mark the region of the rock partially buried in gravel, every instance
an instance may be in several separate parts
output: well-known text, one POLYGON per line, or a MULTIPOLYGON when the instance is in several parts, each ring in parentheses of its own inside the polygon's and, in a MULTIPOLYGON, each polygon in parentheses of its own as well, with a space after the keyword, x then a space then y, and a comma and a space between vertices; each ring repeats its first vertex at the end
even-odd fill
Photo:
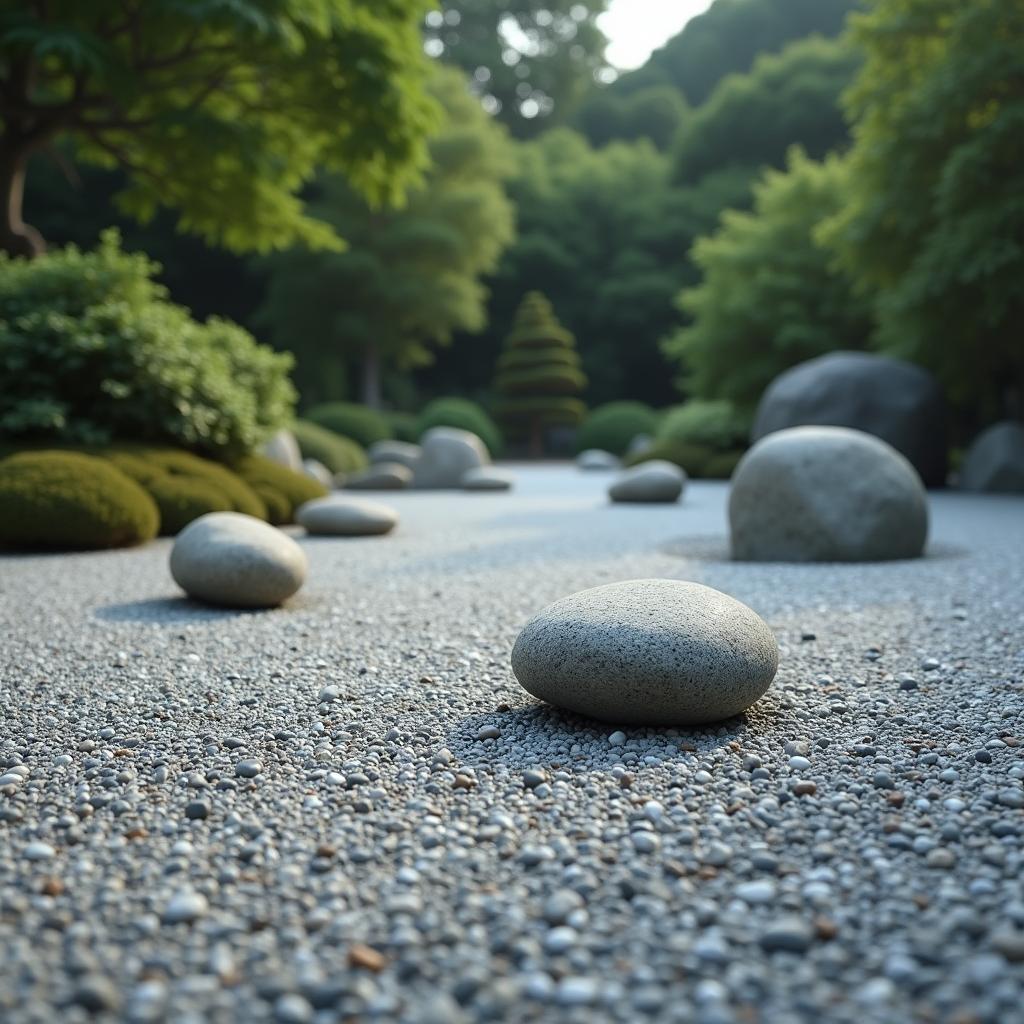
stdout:
POLYGON ((665 579, 647 579, 610 584, 578 592, 551 604, 531 619, 520 633, 512 653, 512 668, 520 684, 531 694, 563 708, 606 721, 627 724, 668 725, 698 724, 726 719, 746 709, 766 692, 778 668, 778 648, 773 634, 764 621, 749 608, 725 594, 696 583, 665 579))
POLYGON ((406 488, 410 485, 412 478, 412 471, 402 464, 395 462, 380 462, 372 465, 369 469, 347 477, 341 481, 341 485, 348 490, 401 490, 406 488))
POLYGON ((176 538, 170 556, 170 570, 174 579, 189 596, 213 604, 244 608, 274 607, 298 591, 305 579, 308 567, 306 556, 301 547, 288 535, 254 517, 232 512, 217 512, 203 515, 188 525, 176 538))
POLYGON ((508 491, 513 487, 513 478, 508 474, 488 466, 472 468, 464 474, 461 481, 462 490, 479 492, 508 491))
POLYGON ((398 521, 398 515, 395 510, 385 505, 358 499, 329 496, 304 503, 296 512, 296 522, 313 535, 354 536, 369 536, 386 534, 394 528, 398 521))
POLYGON ((683 492, 687 478, 685 472, 674 464, 665 460, 651 460, 628 470, 609 487, 608 494, 612 502, 669 503, 677 501, 683 492))
POLYGON ((921 556, 929 532, 927 498, 921 480, 909 462, 887 443, 863 432, 840 427, 798 427, 769 434, 747 452, 734 473, 729 505, 732 553, 736 560, 794 562, 832 561, 837 562, 878 561, 921 556))

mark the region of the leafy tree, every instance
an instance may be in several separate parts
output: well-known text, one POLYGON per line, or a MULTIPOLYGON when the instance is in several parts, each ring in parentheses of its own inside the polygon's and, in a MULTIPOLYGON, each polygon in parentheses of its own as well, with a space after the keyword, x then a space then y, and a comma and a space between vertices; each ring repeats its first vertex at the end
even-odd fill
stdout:
POLYGON ((726 74, 748 72, 758 55, 780 51, 789 42, 814 34, 831 37, 841 33, 848 13, 860 6, 859 0, 716 0, 706 12, 691 19, 679 34, 654 53, 643 67, 622 77, 610 86, 610 90, 620 95, 667 83, 674 85, 694 107, 703 104, 726 74))
POLYGON ((359 192, 374 201, 394 200, 424 157, 423 138, 434 111, 420 89, 425 65, 418 30, 422 0, 140 0, 0 0, 0 247, 15 255, 34 255, 43 249, 43 238, 22 220, 22 199, 28 157, 47 146, 69 139, 81 160, 128 171, 128 179, 117 200, 123 210, 144 221, 166 207, 179 211, 179 227, 238 250, 280 248, 296 242, 336 248, 340 242, 331 228, 308 217, 296 193, 318 165, 344 173, 359 192))
POLYGON ((880 293, 878 345, 886 351, 923 364, 936 371, 954 400, 995 417, 1001 404, 1024 416, 1024 288, 1024 3, 1017 0, 879 0, 868 14, 853 20, 853 37, 868 55, 866 63, 846 101, 854 125, 848 202, 824 231, 862 287, 880 293))
POLYGON ((429 88, 447 112, 443 126, 428 140, 432 164, 421 186, 412 190, 404 207, 395 210, 374 209, 347 181, 337 177, 324 178, 319 197, 310 202, 311 211, 350 242, 345 252, 295 250, 269 257, 270 280, 266 300, 256 321, 266 325, 276 345, 297 355, 297 380, 305 402, 339 397, 347 363, 358 359, 362 365, 362 401, 373 406, 380 405, 382 364, 404 370, 431 361, 431 346, 448 344, 454 330, 478 331, 486 324, 485 294, 480 275, 494 269, 501 254, 513 236, 513 210, 502 188, 510 160, 503 130, 488 118, 458 72, 438 67, 429 88))
POLYGON ((729 75, 721 81, 709 99, 687 120, 674 153, 676 179, 692 185, 708 173, 730 165, 759 169, 763 165, 782 166, 789 146, 798 143, 816 160, 847 140, 847 129, 840 106, 840 95, 853 79, 862 57, 844 41, 810 38, 793 43, 780 53, 760 56, 749 73, 729 75))
POLYGON ((814 239, 817 226, 841 207, 850 184, 848 168, 834 155, 816 164, 796 148, 790 153, 787 172, 769 171, 755 187, 754 212, 726 211, 718 232, 697 242, 692 256, 703 275, 700 285, 682 293, 681 305, 693 322, 666 341, 665 351, 684 371, 683 388, 701 398, 730 399, 741 411, 751 412, 770 381, 785 368, 833 349, 863 348, 871 332, 871 302, 855 293, 850 278, 835 266, 830 254, 814 239))
POLYGON ((572 109, 604 64, 605 38, 596 22, 609 0, 441 0, 426 19, 426 51, 458 67, 471 77, 489 112, 499 117, 517 137, 528 137, 572 109))
POLYGON ((574 425, 582 419, 586 409, 578 397, 586 387, 586 378, 580 369, 572 335, 560 325, 547 299, 537 291, 526 294, 519 307, 514 325, 498 363, 494 389, 500 397, 495 410, 498 418, 505 421, 512 436, 527 436, 532 456, 538 457, 543 454, 545 429, 557 425, 574 425))
POLYGON ((656 85, 620 96, 606 88, 594 90, 585 98, 573 122, 595 147, 601 147, 613 141, 629 141, 646 138, 660 150, 669 149, 690 115, 689 108, 681 93, 673 85, 656 85))

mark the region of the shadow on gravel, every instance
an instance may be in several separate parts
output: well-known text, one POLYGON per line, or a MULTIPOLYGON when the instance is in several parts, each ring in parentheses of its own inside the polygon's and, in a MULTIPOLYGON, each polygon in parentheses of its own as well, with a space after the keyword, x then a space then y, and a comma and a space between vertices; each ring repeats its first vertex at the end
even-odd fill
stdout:
POLYGON ((967 547, 941 542, 933 542, 928 545, 923 558, 875 562, 750 562, 733 560, 730 555, 728 539, 724 535, 681 538, 659 545, 657 551, 667 555, 702 562, 727 564, 731 566, 822 567, 837 569, 871 566, 912 565, 968 557, 971 552, 967 547))
POLYGON ((180 597, 156 598, 108 605, 97 608, 94 613, 97 618, 110 622, 145 623, 160 625, 177 625, 191 623, 220 622, 231 619, 259 617, 265 615, 297 610, 309 606, 308 600, 291 600, 282 607, 269 609, 229 608, 203 604, 182 596, 180 597))
POLYGON ((622 726, 599 722, 543 704, 537 704, 504 712, 477 713, 466 717, 446 734, 446 745, 459 761, 477 765, 483 762, 500 763, 515 771, 531 767, 586 773, 602 767, 593 763, 593 743, 622 730, 628 741, 639 741, 632 746, 607 746, 607 765, 622 761, 625 755, 639 755, 639 767, 644 767, 642 759, 648 746, 663 763, 690 762, 735 741, 741 743, 745 737, 773 732, 779 711, 769 694, 752 708, 733 718, 706 726, 663 728, 640 726, 622 726), (485 726, 496 726, 502 734, 498 739, 481 741, 476 736, 485 726), (587 743, 588 753, 579 755, 555 753, 558 748, 569 751, 577 743, 587 743))

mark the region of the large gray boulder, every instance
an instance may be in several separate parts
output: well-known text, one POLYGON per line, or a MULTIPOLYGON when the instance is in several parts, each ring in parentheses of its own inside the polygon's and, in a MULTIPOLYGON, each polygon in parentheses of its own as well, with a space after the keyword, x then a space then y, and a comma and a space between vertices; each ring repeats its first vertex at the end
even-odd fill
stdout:
POLYGON ((304 582, 308 567, 305 553, 293 539, 283 532, 254 517, 234 512, 215 512, 200 516, 177 535, 170 556, 170 570, 173 578, 189 596, 209 603, 242 608, 272 607, 278 605, 296 592, 304 582))
POLYGON ((409 443, 396 440, 384 440, 372 443, 367 452, 370 464, 387 463, 396 463, 404 466, 411 470, 414 468, 421 454, 421 449, 419 445, 409 443))
POLYGON ((677 501, 683 492, 687 479, 685 472, 678 466, 666 460, 654 460, 647 461, 627 470, 609 487, 608 494, 612 502, 660 503, 677 501))
POLYGON ((265 442, 263 449, 263 455, 270 460, 299 473, 303 472, 303 460, 300 448, 294 435, 290 430, 281 429, 265 442))
POLYGON ((756 613, 730 596, 697 583, 667 579, 646 579, 609 584, 575 593, 544 608, 527 623, 513 647, 512 666, 517 679, 529 693, 560 707, 609 722, 668 726, 706 723, 728 718, 747 708, 766 692, 778 667, 778 648, 772 631, 756 613))
POLYGON ((909 459, 927 486, 944 486, 947 470, 946 407, 943 392, 929 372, 906 362, 872 354, 841 351, 810 360, 781 373, 767 388, 758 407, 751 438, 754 442, 774 431, 805 425, 826 425, 850 427, 881 438, 909 459))
POLYGON ((800 427, 768 434, 747 452, 733 474, 729 505, 732 553, 737 560, 795 562, 829 562, 874 561, 919 557, 923 552, 928 530, 927 494, 913 466, 894 448, 869 434, 840 427, 800 427))
POLYGON ((467 472, 490 464, 490 458, 486 447, 478 436, 468 431, 451 427, 439 426, 428 430, 421 440, 421 454, 413 469, 412 487, 419 489, 461 489, 463 479, 467 472))
POLYGON ((988 428, 975 439, 966 453, 960 473, 960 485, 963 490, 997 493, 1024 493, 1024 424, 1013 421, 1002 421, 988 428))

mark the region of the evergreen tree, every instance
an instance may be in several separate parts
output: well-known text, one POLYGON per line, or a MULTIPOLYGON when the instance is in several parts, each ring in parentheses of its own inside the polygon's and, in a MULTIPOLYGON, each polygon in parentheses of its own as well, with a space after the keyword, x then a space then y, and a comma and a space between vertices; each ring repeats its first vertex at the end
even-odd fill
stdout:
POLYGON ((557 425, 575 425, 582 419, 586 408, 577 396, 585 389, 587 380, 581 369, 572 334, 561 326, 545 296, 535 291, 527 294, 518 308, 514 325, 499 359, 494 387, 500 397, 496 410, 497 417, 506 422, 510 435, 527 436, 533 457, 543 454, 545 428, 557 425))

